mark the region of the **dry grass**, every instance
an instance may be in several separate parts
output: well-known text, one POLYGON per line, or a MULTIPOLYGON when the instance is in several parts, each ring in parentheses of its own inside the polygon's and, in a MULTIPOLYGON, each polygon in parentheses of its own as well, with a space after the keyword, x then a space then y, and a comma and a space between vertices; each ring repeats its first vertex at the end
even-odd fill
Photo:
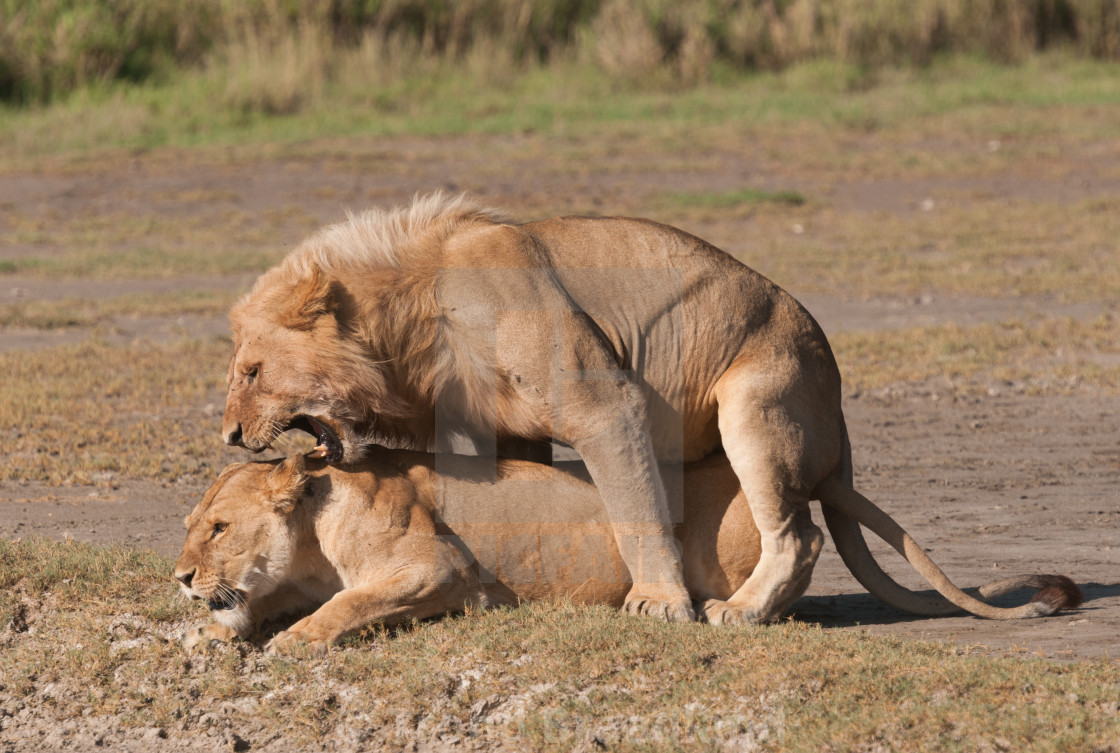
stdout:
POLYGON ((156 196, 145 199, 145 210, 134 212, 99 212, 88 210, 68 216, 56 211, 38 212, 11 212, 1 221, 7 224, 9 242, 30 248, 30 252, 6 258, 0 267, 2 272, 43 277, 73 277, 106 279, 169 277, 183 275, 226 275, 263 270, 283 256, 282 242, 317 225, 319 219, 309 217, 305 211, 283 206, 258 218, 240 210, 206 207, 213 199, 203 196, 190 203, 180 202, 177 196, 156 196), (200 203, 207 210, 195 215, 192 211, 200 203))
POLYGON ((856 750, 873 743, 885 749, 964 751, 999 749, 1029 751, 1104 750, 1120 733, 1116 707, 1120 675, 1115 662, 1090 661, 1073 664, 976 656, 950 646, 826 631, 797 621, 771 627, 721 627, 627 618, 610 609, 541 605, 445 619, 388 632, 374 628, 320 659, 268 657, 254 643, 211 648, 188 657, 177 643, 184 628, 208 620, 203 607, 175 599, 169 560, 145 553, 70 543, 0 542, 0 712, 9 741, 28 728, 61 736, 54 744, 93 744, 91 730, 109 744, 161 730, 174 741, 211 736, 212 745, 261 748, 278 738, 286 747, 439 745, 502 744, 520 749, 569 750, 577 746, 618 750, 737 748, 791 751, 856 750))
POLYGON ((716 243, 787 288, 851 297, 891 297, 932 293, 1008 298, 1036 296, 1057 302, 1110 300, 1120 289, 1120 267, 1116 263, 1115 238, 1120 237, 1120 205, 1110 199, 1085 200, 1071 205, 1060 202, 968 196, 959 191, 930 193, 919 179, 906 195, 892 194, 890 184, 880 189, 891 210, 845 211, 810 197, 806 206, 761 206, 745 203, 730 208, 669 212, 669 219, 716 243))
POLYGON ((874 390, 901 384, 949 379, 959 391, 995 390, 1034 394, 1060 394, 1086 389, 1120 394, 1120 318, 1108 313, 1089 322, 1068 318, 1051 318, 973 326, 949 325, 882 332, 841 333, 831 340, 844 377, 856 390, 874 390))
POLYGON ((76 327, 102 327, 118 319, 142 317, 224 316, 237 295, 227 291, 183 290, 157 294, 133 294, 100 299, 75 298, 60 300, 28 299, 15 303, 0 305, 0 331, 6 327, 20 327, 42 329, 52 329, 76 327))
POLYGON ((841 333, 831 340, 845 378, 856 390, 869 390, 910 383, 921 383, 931 379, 950 380, 959 391, 997 390, 1037 395, 1061 394, 1086 389, 1120 395, 1120 317, 1107 313, 1090 322, 1064 318, 970 326, 950 325, 878 332, 841 333))
POLYGON ((0 393, 0 426, 4 427, 4 478, 41 480, 53 483, 110 483, 118 477, 145 478, 173 481, 184 475, 211 477, 223 466, 219 430, 226 363, 231 350, 227 340, 167 344, 141 343, 125 347, 112 347, 95 341, 31 352, 9 351, 0 353, 0 368, 6 376, 5 387, 0 393))

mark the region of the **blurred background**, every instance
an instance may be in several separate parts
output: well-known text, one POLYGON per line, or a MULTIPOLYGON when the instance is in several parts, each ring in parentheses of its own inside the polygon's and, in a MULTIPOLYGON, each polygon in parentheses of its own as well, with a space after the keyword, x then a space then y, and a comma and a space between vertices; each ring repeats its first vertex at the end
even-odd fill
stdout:
MULTIPOLYGON (((264 117, 320 113, 302 128, 323 136, 369 129, 378 132, 522 129, 554 126, 558 114, 543 111, 549 102, 638 91, 681 91, 813 63, 814 74, 841 88, 866 88, 891 67, 928 67, 940 58, 959 56, 1005 65, 1022 65, 1037 54, 1059 50, 1072 59, 1110 61, 1120 57, 1120 6, 1113 0, 812 0, 481 0, 199 0, 187 4, 168 0, 4 0, 0 5, 0 96, 7 121, 23 108, 62 107, 86 114, 80 134, 51 131, 50 137, 65 144, 151 146, 243 133, 264 117), (526 112, 494 99, 494 89, 528 102, 526 112)), ((55 117, 22 121, 62 129, 55 117)), ((20 143, 9 125, 4 137, 20 143)))

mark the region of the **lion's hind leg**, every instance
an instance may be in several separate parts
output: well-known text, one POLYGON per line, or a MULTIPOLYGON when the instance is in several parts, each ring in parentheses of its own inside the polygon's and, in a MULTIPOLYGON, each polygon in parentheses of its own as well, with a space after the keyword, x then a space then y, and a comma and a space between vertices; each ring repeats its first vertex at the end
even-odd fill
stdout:
POLYGON ((795 398, 805 395, 806 386, 783 378, 779 367, 763 373, 736 372, 734 365, 717 386, 718 418, 723 447, 744 492, 760 536, 761 556, 749 579, 725 602, 706 602, 703 614, 712 623, 743 622, 763 623, 776 621, 806 589, 823 542, 823 534, 810 518, 808 505, 815 482, 833 467, 840 452, 839 434, 827 431, 831 410, 814 411, 812 406, 795 398))
POLYGON ((810 520, 809 507, 804 507, 795 517, 798 538, 803 542, 808 542, 808 552, 797 560, 794 573, 789 581, 777 589, 772 603, 768 607, 768 617, 759 617, 759 611, 751 603, 752 593, 747 590, 748 581, 726 600, 708 599, 700 605, 699 613, 704 620, 712 624, 735 624, 773 622, 788 610, 797 599, 804 595, 810 584, 813 570, 823 544, 823 532, 810 520))

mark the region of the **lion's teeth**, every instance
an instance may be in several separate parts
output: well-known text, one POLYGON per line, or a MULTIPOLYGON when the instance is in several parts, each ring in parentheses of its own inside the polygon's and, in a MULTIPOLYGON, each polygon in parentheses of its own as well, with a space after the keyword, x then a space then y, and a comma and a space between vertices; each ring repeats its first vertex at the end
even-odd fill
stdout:
POLYGON ((327 445, 322 444, 315 447, 313 451, 316 457, 323 458, 327 456, 329 451, 327 445))

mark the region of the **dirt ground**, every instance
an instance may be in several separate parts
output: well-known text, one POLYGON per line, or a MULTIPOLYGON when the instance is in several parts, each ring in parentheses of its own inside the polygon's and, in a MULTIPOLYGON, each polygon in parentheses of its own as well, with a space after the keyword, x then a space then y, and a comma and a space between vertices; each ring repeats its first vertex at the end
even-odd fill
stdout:
MULTIPOLYGON (((994 384, 980 397, 962 397, 933 374, 925 384, 845 396, 845 407, 855 455, 857 486, 901 522, 959 585, 974 585, 1019 572, 1065 572, 1083 587, 1087 601, 1079 611, 1047 619, 1007 624, 967 618, 929 619, 908 617, 864 594, 828 543, 807 596, 794 606, 795 617, 836 628, 950 641, 977 649, 1071 659, 1120 655, 1120 440, 1120 400, 1092 394, 1035 398, 1010 385, 994 384)), ((497 137, 474 159, 447 160, 456 143, 411 141, 383 145, 385 155, 409 153, 409 170, 383 171, 367 176, 327 169, 314 160, 245 166, 195 164, 186 169, 137 159, 83 173, 6 175, 0 183, 0 205, 27 213, 148 211, 162 201, 162 212, 175 213, 174 197, 192 191, 214 191, 248 213, 295 204, 323 222, 340 216, 342 208, 401 201, 415 191, 440 186, 478 190, 485 185, 486 165, 503 146, 497 137)), ((123 480, 118 487, 47 487, 31 483, 0 482, 0 537, 41 535, 126 544, 174 555, 182 541, 182 518, 205 491, 200 485, 123 480)), ((1055 307, 1050 300, 922 296, 860 301, 816 293, 798 295, 829 333, 953 322, 997 321, 1033 311, 1090 317, 1105 309, 1105 303, 1055 307)), ((0 276, 0 303, 39 298, 98 297, 182 289, 245 289, 253 278, 201 278, 93 283, 0 276)), ((541 178, 508 174, 482 198, 496 204, 540 203, 543 194, 590 189, 590 204, 630 211, 632 202, 617 201, 641 175, 607 176, 600 180, 551 174, 541 178)), ((847 210, 913 212, 913 200, 938 189, 934 184, 866 183, 832 185, 832 201, 847 210)), ((203 335, 226 331, 222 317, 123 319, 112 328, 116 339, 160 337, 184 327, 203 335)), ((1087 183, 977 180, 963 188, 988 191, 1092 195, 1087 183)), ((0 350, 27 349, 83 338, 82 329, 51 331, 0 329, 0 350)), ((888 568, 911 587, 922 587, 895 556, 879 546, 888 568)), ((0 242, 0 259, 45 252, 41 249, 0 242)), ((703 184, 703 176, 682 171, 681 184, 703 184)))

